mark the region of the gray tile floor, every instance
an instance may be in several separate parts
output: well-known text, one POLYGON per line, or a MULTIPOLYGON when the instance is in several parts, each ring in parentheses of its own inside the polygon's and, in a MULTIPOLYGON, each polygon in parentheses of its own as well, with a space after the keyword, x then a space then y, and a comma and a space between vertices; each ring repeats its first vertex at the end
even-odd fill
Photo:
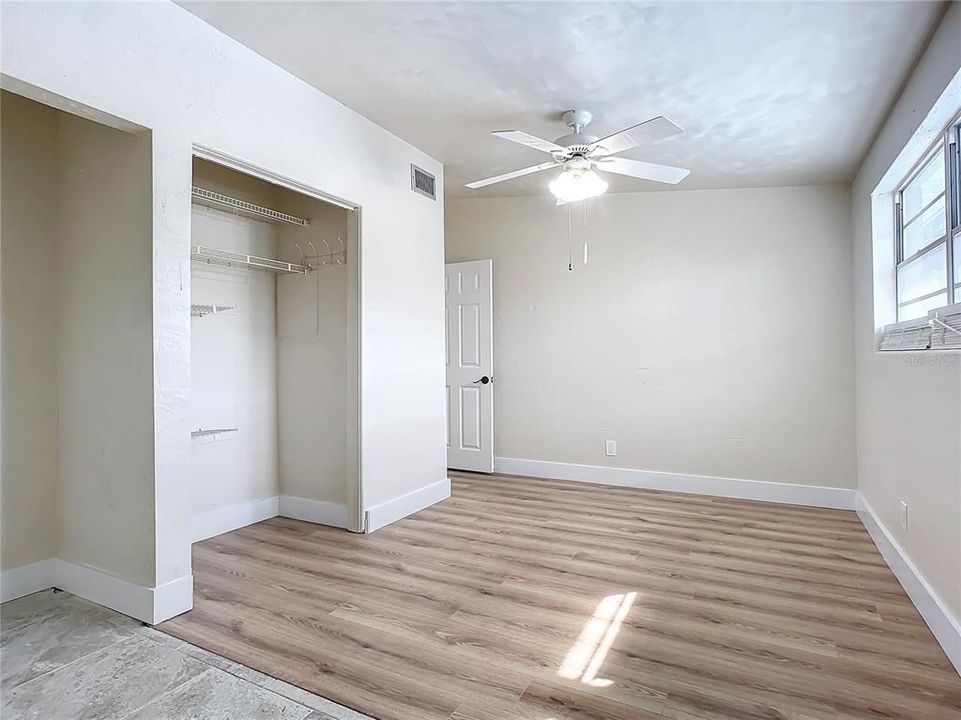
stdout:
POLYGON ((268 719, 299 720, 372 720, 367 716, 152 629, 125 616, 67 593, 47 590, 0 605, 0 716, 5 720, 253 720, 268 719))

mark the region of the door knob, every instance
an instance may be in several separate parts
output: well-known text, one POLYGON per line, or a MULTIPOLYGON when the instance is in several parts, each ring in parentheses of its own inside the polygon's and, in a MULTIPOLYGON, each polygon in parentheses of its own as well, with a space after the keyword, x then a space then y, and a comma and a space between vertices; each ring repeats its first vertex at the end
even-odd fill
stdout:
POLYGON ((491 382, 491 378, 485 375, 481 378, 479 380, 475 380, 472 384, 485 384, 485 385, 491 382))

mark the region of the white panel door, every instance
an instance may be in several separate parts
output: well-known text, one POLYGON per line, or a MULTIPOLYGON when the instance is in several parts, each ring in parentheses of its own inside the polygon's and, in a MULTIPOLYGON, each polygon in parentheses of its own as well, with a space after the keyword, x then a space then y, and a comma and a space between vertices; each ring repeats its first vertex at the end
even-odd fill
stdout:
POLYGON ((448 467, 483 472, 493 472, 494 453, 493 438, 492 259, 446 264, 447 371, 448 467))

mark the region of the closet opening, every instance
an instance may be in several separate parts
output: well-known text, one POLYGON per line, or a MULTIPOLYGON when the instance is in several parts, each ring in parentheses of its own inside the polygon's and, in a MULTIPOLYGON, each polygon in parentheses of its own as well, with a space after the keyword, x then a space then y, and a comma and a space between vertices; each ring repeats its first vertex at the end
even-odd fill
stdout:
POLYGON ((359 230, 358 209, 331 202, 281 178, 198 152, 193 159, 191 197, 191 316, 190 475, 194 542, 276 515, 363 532, 359 453, 359 414, 358 289, 359 230))
MULTIPOLYGON (((154 453, 152 295, 152 136, 148 130, 130 125, 125 131, 4 90, 0 91, 2 183, 0 223, 2 306, 2 569, 50 567, 40 575, 52 585, 63 583, 53 565, 90 577, 113 576, 143 586, 154 586, 154 453)), ((63 102, 78 113, 85 109, 63 102)))

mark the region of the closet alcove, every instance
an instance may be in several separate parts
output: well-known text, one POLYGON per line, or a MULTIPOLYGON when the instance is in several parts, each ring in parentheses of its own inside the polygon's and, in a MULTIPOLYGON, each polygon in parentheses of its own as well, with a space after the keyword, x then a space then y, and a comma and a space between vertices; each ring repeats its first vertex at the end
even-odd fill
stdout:
POLYGON ((3 568, 16 568, 54 558, 104 571, 145 586, 155 579, 148 559, 154 555, 154 459, 151 133, 143 128, 117 129, 6 91, 0 91, 2 122, 2 283, 3 568))
POLYGON ((347 365, 357 360, 351 355, 350 305, 355 257, 350 238, 352 211, 200 158, 193 159, 191 228, 191 473, 195 541, 223 531, 221 524, 202 521, 233 508, 250 508, 279 498, 280 514, 340 527, 350 527, 356 471, 349 462, 350 384, 357 373, 347 365))

